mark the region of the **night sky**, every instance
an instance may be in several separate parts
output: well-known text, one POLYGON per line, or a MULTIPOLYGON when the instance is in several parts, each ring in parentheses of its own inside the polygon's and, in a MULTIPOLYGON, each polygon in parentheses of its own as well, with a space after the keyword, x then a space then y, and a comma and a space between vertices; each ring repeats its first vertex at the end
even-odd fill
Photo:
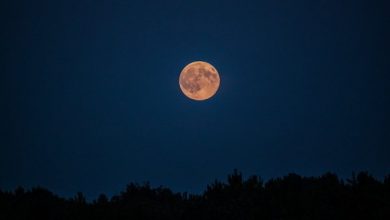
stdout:
POLYGON ((17 1, 8 0, 0 2, 0 188, 10 190, 20 185, 26 187, 43 186, 60 195, 69 197, 82 190, 88 198, 94 198, 100 193, 115 194, 123 190, 127 183, 150 181, 152 186, 166 185, 175 191, 199 193, 216 178, 223 179, 236 168, 246 176, 256 174, 266 179, 278 177, 293 172, 303 175, 320 175, 330 170, 343 178, 351 177, 352 172, 364 170, 380 178, 390 173, 390 1, 331 0, 203 1, 91 1, 68 0, 64 1, 17 1), (202 102, 190 100, 182 94, 178 82, 179 75, 184 65, 197 60, 207 61, 216 67, 221 77, 221 85, 216 95, 210 99, 202 102))

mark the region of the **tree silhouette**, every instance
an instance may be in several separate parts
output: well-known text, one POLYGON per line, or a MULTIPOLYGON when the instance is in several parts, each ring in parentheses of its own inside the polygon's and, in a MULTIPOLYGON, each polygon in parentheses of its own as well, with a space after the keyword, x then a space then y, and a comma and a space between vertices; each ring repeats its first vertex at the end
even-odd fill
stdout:
POLYGON ((198 219, 238 219, 242 220, 265 219, 390 219, 390 175, 385 176, 381 182, 366 172, 355 174, 345 182, 332 173, 326 173, 318 177, 303 177, 293 173, 280 178, 271 179, 265 182, 259 176, 251 176, 245 180, 239 171, 235 170, 228 176, 226 182, 216 180, 207 186, 203 194, 199 195, 184 193, 174 193, 168 188, 162 186, 154 188, 147 182, 143 184, 131 183, 118 195, 108 198, 105 194, 101 194, 91 202, 87 202, 83 193, 79 192, 72 198, 68 199, 61 198, 41 187, 36 187, 29 190, 19 187, 12 191, 0 190, 0 219, 57 219, 61 220, 74 219, 155 219, 168 220, 182 219, 187 220, 198 219))

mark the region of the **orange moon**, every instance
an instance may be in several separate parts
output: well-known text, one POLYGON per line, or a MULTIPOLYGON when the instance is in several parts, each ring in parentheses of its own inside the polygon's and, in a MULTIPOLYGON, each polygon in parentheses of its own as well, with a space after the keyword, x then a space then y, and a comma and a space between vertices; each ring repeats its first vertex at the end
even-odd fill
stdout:
POLYGON ((200 61, 196 61, 191 63, 184 67, 180 74, 179 80, 179 84, 182 91, 188 98, 199 101, 205 100, 210 98, 215 95, 220 85, 220 78, 218 73, 216 69, 210 64, 206 62, 200 61))

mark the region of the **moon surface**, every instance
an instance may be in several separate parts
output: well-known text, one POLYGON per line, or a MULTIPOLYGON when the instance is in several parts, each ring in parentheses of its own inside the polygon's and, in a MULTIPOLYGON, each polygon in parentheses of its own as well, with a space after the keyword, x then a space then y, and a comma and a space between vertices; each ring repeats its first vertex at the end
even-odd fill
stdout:
POLYGON ((220 85, 220 78, 218 73, 216 69, 210 64, 206 62, 200 61, 196 61, 191 63, 184 67, 180 74, 179 80, 179 84, 182 91, 188 98, 199 101, 205 100, 210 98, 215 95, 220 85))

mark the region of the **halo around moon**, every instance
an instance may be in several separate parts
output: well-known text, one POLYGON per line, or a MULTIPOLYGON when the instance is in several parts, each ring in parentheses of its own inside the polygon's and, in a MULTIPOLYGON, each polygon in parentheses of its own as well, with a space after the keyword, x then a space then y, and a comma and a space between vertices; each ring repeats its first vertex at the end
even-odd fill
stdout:
POLYGON ((220 85, 220 78, 218 73, 215 67, 210 64, 206 62, 200 61, 196 61, 191 63, 184 67, 180 74, 179 80, 179 84, 182 91, 188 98, 199 101, 205 100, 210 98, 215 95, 220 85))

